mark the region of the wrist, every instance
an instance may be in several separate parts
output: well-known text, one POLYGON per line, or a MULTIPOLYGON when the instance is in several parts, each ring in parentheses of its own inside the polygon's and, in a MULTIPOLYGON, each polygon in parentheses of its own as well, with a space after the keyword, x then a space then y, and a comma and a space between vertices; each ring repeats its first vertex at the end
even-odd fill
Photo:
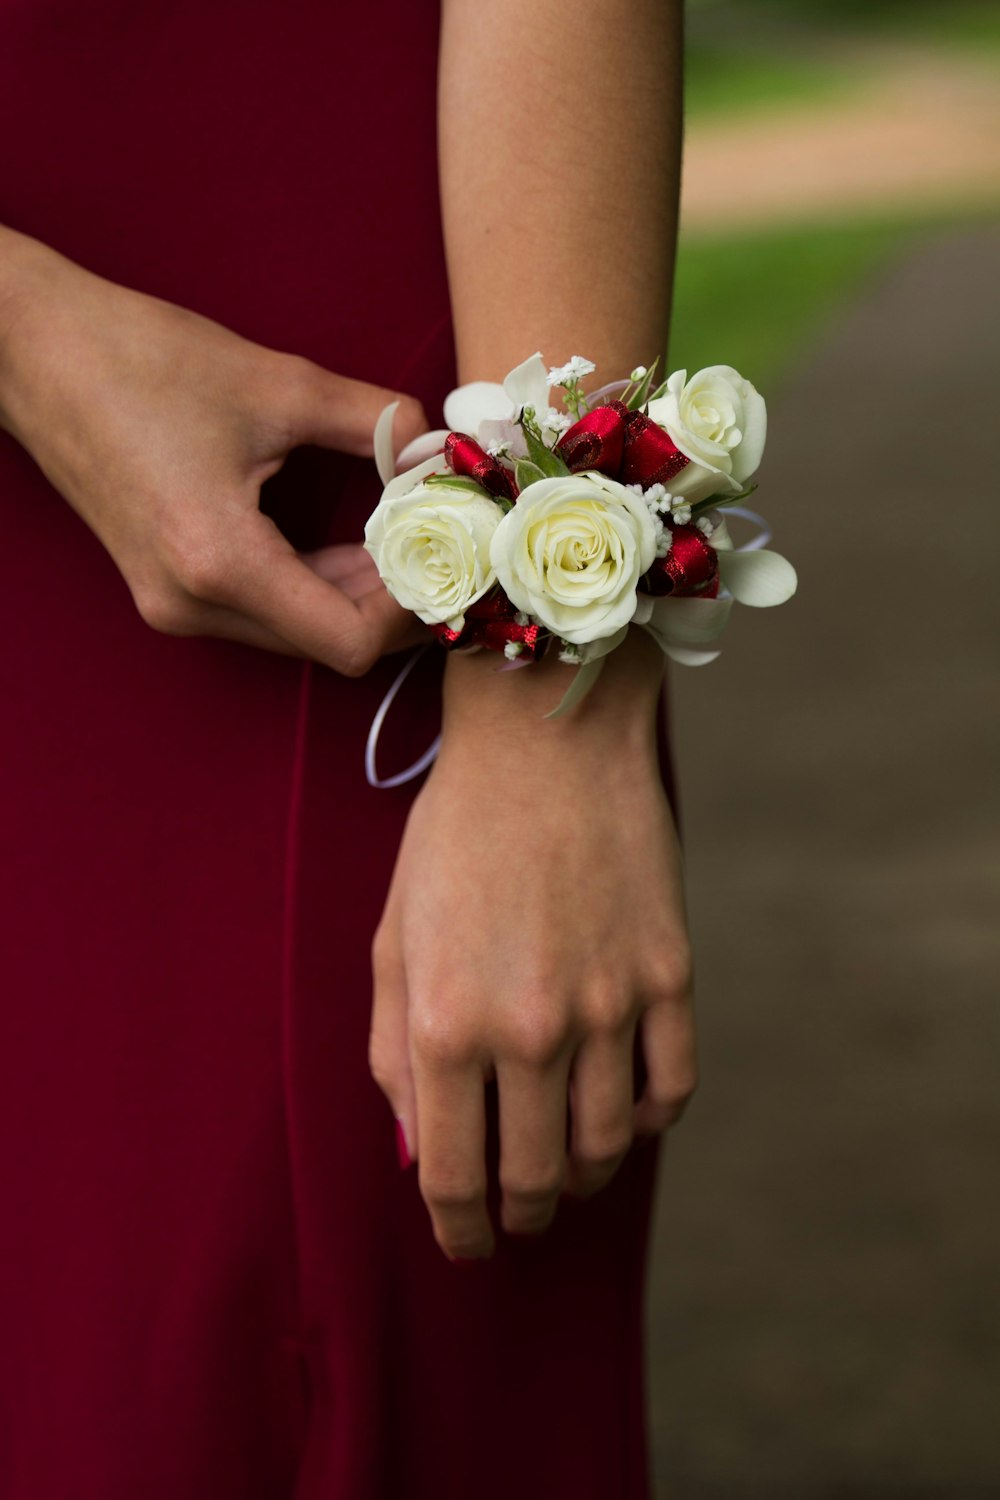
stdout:
POLYGON ((496 758, 510 766, 514 746, 535 756, 550 755, 564 762, 566 756, 587 753, 645 758, 656 763, 656 717, 664 669, 664 655, 645 631, 632 627, 623 643, 605 658, 602 672, 584 700, 559 718, 546 718, 570 687, 579 668, 558 661, 554 652, 521 669, 500 670, 496 652, 451 653, 445 666, 442 753, 450 746, 474 744, 477 757, 496 758))

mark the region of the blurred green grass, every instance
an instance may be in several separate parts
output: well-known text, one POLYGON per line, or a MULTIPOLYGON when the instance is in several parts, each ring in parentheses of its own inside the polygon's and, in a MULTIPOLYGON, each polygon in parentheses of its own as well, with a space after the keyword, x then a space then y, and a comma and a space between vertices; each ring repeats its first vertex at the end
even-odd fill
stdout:
POLYGON ((845 102, 879 76, 879 53, 866 64, 860 59, 859 44, 897 40, 902 44, 945 48, 992 62, 1000 61, 1000 4, 993 0, 952 0, 948 5, 879 0, 750 0, 744 5, 688 0, 689 21, 685 50, 685 117, 696 123, 748 113, 777 112, 788 106, 845 102), (762 24, 759 37, 751 24, 755 14, 762 24), (731 24, 738 12, 741 25, 731 24))
MULTIPOLYGON (((972 221, 973 214, 957 219, 953 216, 901 217, 779 226, 707 236, 680 235, 668 369, 696 370, 712 363, 732 364, 757 386, 771 390, 785 380, 849 300, 905 253, 918 238, 936 233, 952 223, 972 221)), ((997 214, 984 212, 982 217, 996 220, 997 214)))
POLYGON ((688 119, 700 123, 706 119, 780 110, 789 105, 809 104, 849 98, 857 89, 858 79, 845 67, 826 60, 777 54, 747 53, 723 45, 689 42, 685 50, 685 112, 688 119))

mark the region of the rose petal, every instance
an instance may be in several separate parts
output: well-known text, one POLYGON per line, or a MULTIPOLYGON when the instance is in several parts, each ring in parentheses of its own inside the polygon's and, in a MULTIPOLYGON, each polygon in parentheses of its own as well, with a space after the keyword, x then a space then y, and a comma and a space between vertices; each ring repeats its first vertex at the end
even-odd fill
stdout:
POLYGON ((781 555, 765 549, 751 551, 720 551, 719 558, 722 582, 732 595, 743 604, 755 607, 772 607, 787 601, 796 591, 797 577, 794 567, 781 555))

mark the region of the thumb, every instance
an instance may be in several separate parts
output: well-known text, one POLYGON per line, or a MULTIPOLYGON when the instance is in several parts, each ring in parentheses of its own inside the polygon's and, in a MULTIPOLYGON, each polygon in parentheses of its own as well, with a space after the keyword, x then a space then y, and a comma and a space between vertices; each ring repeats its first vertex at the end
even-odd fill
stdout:
POLYGON ((384 407, 393 402, 399 402, 393 425, 393 436, 398 450, 427 429, 428 424, 421 404, 415 397, 330 372, 308 361, 304 361, 304 377, 294 399, 291 415, 292 435, 296 444, 310 443, 363 457, 373 457, 373 435, 377 420, 384 407))

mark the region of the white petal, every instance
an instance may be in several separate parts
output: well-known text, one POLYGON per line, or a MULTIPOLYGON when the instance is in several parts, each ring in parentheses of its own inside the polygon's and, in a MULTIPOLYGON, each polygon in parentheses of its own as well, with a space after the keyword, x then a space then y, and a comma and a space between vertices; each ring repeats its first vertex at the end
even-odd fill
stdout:
POLYGON ((645 626, 665 648, 667 644, 681 646, 701 646, 719 636, 727 624, 732 607, 732 599, 703 599, 695 597, 667 597, 654 599, 651 617, 645 626))
POLYGON ((379 415, 373 434, 374 458, 379 476, 384 486, 395 476, 395 466, 392 439, 392 432, 394 417, 400 403, 396 401, 386 406, 379 415))
POLYGON ((731 537, 726 520, 725 515, 722 511, 713 509, 707 513, 713 522, 713 530, 710 540, 710 545, 720 552, 734 550, 734 544, 731 537))
POLYGON ((443 411, 448 430, 475 435, 481 421, 506 417, 510 415, 510 402, 502 386, 498 382, 470 382, 453 390, 445 399, 443 411))
POLYGON ((444 454, 441 452, 393 478, 387 483, 382 496, 382 501, 390 500, 407 493, 426 477, 437 470, 445 470, 444 454))
POLYGON ((609 654, 621 644, 627 636, 628 624, 621 627, 610 635, 584 643, 579 648, 583 664, 587 664, 600 659, 609 654))
POLYGON ((411 467, 421 463, 431 456, 441 454, 449 430, 441 429, 419 435, 403 448, 395 461, 400 468, 411 467))
POLYGON ((667 645, 663 645, 663 651, 668 657, 679 664, 694 667, 708 664, 718 658, 720 651, 708 651, 667 645))
POLYGON ((723 551, 718 555, 722 583, 739 602, 756 607, 770 607, 786 602, 796 592, 797 580, 795 569, 785 558, 774 552, 764 549, 751 551, 723 551))
MULTIPOLYGON (((522 407, 530 405, 539 413, 543 413, 549 407, 549 390, 547 378, 547 368, 540 352, 536 352, 509 373, 503 382, 503 390, 516 415, 522 407)), ((509 408, 503 415, 510 415, 509 408)))

